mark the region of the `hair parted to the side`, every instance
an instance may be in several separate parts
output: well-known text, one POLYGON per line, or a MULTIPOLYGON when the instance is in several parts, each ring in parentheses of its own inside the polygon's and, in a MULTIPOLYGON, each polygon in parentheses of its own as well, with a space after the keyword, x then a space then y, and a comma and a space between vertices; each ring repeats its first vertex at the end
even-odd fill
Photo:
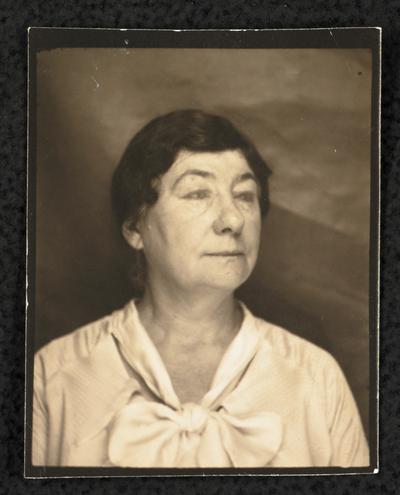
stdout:
MULTIPOLYGON (((243 134, 226 118, 194 109, 188 109, 171 112, 153 119, 146 125, 130 140, 114 173, 112 181, 112 205, 120 229, 125 222, 129 222, 130 228, 134 229, 144 209, 154 204, 158 200, 157 181, 171 167, 180 151, 205 152, 218 152, 228 150, 239 150, 256 176, 260 190, 260 205, 261 215, 265 216, 269 207, 268 179, 271 171, 251 141, 243 134)), ((134 275, 134 284, 143 286, 145 270, 143 253, 137 253, 136 271, 141 272, 134 275)))

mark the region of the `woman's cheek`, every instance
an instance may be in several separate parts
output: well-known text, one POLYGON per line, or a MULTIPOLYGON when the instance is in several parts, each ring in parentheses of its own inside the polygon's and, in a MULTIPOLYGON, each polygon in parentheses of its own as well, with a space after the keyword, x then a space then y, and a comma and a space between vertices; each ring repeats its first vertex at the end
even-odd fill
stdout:
POLYGON ((207 199, 195 200, 187 200, 183 206, 183 208, 187 215, 191 215, 191 218, 195 218, 210 212, 213 204, 212 198, 205 198, 207 199))

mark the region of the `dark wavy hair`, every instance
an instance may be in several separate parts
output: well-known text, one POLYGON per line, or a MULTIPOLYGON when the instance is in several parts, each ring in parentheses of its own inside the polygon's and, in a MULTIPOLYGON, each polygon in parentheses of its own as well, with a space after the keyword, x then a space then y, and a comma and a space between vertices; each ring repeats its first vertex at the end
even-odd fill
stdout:
MULTIPOLYGON (((131 228, 135 228, 142 212, 158 200, 157 182, 171 167, 180 151, 205 152, 219 152, 227 150, 237 150, 242 153, 256 177, 260 190, 260 204, 261 216, 265 216, 269 208, 268 179, 271 171, 251 141, 243 134, 226 118, 194 109, 189 109, 171 112, 153 119, 146 125, 130 140, 114 173, 112 181, 112 199, 113 209, 120 228, 124 222, 129 221, 131 228)), ((134 279, 135 285, 143 285, 145 270, 143 254, 137 253, 138 260, 134 279)))

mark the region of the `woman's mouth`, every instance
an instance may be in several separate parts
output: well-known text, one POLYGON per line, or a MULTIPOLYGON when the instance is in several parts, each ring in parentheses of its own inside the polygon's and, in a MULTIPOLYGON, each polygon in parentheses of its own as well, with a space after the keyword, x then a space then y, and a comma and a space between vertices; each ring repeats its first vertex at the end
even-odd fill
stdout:
POLYGON ((206 256, 225 257, 233 257, 244 256, 244 253, 240 251, 222 251, 218 252, 206 253, 206 256))

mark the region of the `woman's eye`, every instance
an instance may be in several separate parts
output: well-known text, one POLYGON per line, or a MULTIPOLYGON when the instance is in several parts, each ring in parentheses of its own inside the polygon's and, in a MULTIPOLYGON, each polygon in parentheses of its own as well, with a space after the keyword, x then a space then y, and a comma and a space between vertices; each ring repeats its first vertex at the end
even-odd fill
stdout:
POLYGON ((198 191, 193 191, 183 196, 184 199, 199 199, 199 200, 208 198, 210 195, 211 194, 209 190, 196 190, 198 191))
POLYGON ((245 192, 237 193, 235 194, 235 198, 236 198, 247 203, 252 203, 254 202, 256 197, 255 193, 248 191, 250 192, 245 192))

